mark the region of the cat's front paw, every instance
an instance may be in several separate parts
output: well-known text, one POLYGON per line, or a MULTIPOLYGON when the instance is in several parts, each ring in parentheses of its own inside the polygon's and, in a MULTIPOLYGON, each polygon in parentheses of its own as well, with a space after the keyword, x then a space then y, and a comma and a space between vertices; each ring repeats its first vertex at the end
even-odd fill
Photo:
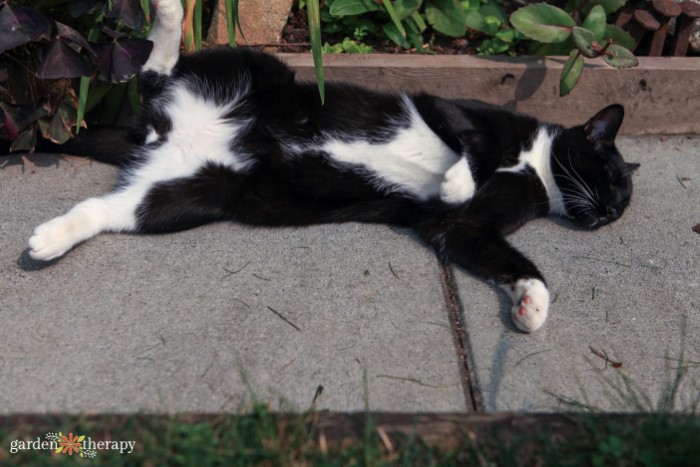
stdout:
POLYGON ((533 332, 540 328, 546 320, 548 314, 549 298, 549 293, 547 288, 543 282, 537 279, 521 279, 511 286, 511 296, 514 302, 511 313, 512 320, 516 327, 522 331, 527 332, 533 332))
POLYGON ((33 259, 47 261, 57 258, 63 255, 76 243, 75 238, 75 231, 77 226, 65 215, 51 220, 37 227, 28 242, 30 247, 29 254, 33 259))
POLYGON ((461 204, 473 197, 476 187, 467 161, 463 158, 447 170, 440 186, 440 198, 444 203, 451 204, 461 204))

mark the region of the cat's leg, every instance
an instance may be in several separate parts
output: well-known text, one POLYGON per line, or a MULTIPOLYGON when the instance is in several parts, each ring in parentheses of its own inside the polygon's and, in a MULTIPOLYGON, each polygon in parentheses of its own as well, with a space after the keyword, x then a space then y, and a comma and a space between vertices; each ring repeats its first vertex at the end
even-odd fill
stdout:
POLYGON ((136 209, 143 196, 143 190, 135 187, 127 187, 101 197, 88 199, 76 205, 67 213, 38 226, 29 240, 30 256, 35 259, 47 261, 60 257, 77 244, 94 236, 102 231, 133 231, 136 227, 136 209))
POLYGON ((440 186, 440 199, 447 204, 461 204, 473 197, 476 185, 466 157, 461 157, 458 162, 448 169, 440 186))
POLYGON ((534 176, 526 173, 497 173, 478 191, 468 204, 445 211, 432 213, 416 226, 419 233, 434 246, 441 257, 506 290, 513 302, 510 315, 516 327, 526 332, 532 332, 541 327, 547 318, 549 305, 549 294, 544 278, 533 263, 506 241, 505 236, 530 220, 547 214, 547 199, 543 189, 534 176))
POLYGON ((544 278, 532 262, 508 243, 498 232, 468 229, 449 232, 442 238, 440 247, 445 258, 470 272, 499 286, 507 292, 513 302, 510 312, 511 319, 517 328, 525 332, 533 332, 540 328, 548 318, 549 294, 544 278))
POLYGON ((142 72, 152 71, 158 74, 169 75, 179 58, 179 50, 182 32, 182 23, 184 14, 182 4, 180 0, 155 0, 154 5, 156 10, 154 23, 147 38, 153 42, 153 48, 148 59, 142 68, 142 72))
POLYGON ((98 198, 92 198, 79 203, 68 212, 37 227, 29 241, 31 258, 47 261, 60 257, 77 244, 102 232, 162 233, 188 229, 224 218, 230 213, 230 204, 235 204, 240 187, 246 177, 228 168, 212 164, 207 164, 191 176, 160 181, 154 180, 147 183, 135 176, 133 183, 117 191, 98 198))

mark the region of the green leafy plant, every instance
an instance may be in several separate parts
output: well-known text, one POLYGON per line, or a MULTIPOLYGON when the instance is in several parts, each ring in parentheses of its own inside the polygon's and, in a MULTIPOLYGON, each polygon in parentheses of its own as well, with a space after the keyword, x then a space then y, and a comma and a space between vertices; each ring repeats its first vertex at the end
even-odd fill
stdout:
MULTIPOLYGON (((353 35, 357 41, 368 35, 385 38, 407 49, 413 48, 420 53, 428 53, 430 38, 436 34, 455 38, 464 37, 467 33, 484 35, 493 41, 482 48, 481 53, 501 53, 510 51, 521 36, 510 28, 500 0, 462 0, 327 0, 321 12, 322 31, 331 34, 353 35)), ((301 0, 300 7, 305 5, 307 1, 301 0)))
POLYGON ((147 1, 133 0, 92 0, 43 2, 30 6, 30 2, 10 2, 6 0, 0 3, 0 54, 0 137, 12 141, 10 150, 32 150, 38 135, 61 144, 74 135, 84 124, 85 113, 101 103, 103 116, 113 118, 125 97, 138 108, 136 83, 131 81, 149 55, 152 44, 143 38, 150 15, 147 1))
POLYGON ((562 71, 560 82, 560 97, 569 94, 578 81, 583 71, 585 58, 601 58, 607 64, 616 68, 629 68, 638 65, 638 60, 629 49, 634 47, 634 40, 630 35, 613 25, 607 23, 607 17, 625 4, 625 0, 569 0, 564 10, 546 3, 533 4, 519 9, 511 14, 510 21, 514 28, 525 36, 535 41, 534 53, 545 55, 569 55, 562 71))
POLYGON ((337 43, 332 45, 327 42, 323 45, 322 49, 323 53, 330 54, 365 54, 372 53, 373 49, 372 47, 365 44, 359 43, 347 37, 340 43, 337 43))

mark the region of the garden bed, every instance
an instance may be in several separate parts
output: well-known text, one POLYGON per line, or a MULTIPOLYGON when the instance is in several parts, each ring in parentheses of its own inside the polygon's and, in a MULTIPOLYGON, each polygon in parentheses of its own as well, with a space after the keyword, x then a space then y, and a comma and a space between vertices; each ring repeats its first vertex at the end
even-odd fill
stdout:
MULTIPOLYGON (((605 105, 616 102, 624 105, 627 112, 621 132, 628 135, 659 134, 700 134, 700 62, 697 58, 639 57, 640 66, 625 70, 612 69, 599 61, 589 61, 577 87, 566 97, 559 97, 559 80, 565 57, 446 56, 371 54, 367 55, 324 55, 325 76, 327 81, 345 81, 381 90, 417 92, 424 91, 448 98, 480 99, 543 119, 568 125, 580 124, 605 105)), ((315 80, 313 62, 310 54, 289 54, 281 53, 280 57, 297 70, 297 74, 301 79, 315 80)))

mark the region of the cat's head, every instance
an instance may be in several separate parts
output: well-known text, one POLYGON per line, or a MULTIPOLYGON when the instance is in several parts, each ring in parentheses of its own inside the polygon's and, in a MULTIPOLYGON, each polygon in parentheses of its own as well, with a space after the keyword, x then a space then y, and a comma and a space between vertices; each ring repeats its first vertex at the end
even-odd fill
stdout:
POLYGON ((624 108, 620 105, 614 104, 603 109, 584 124, 563 130, 554 142, 551 166, 554 179, 562 195, 565 214, 582 227, 594 229, 614 221, 619 218, 629 204, 632 191, 632 182, 631 175, 640 165, 635 163, 626 163, 613 143, 624 118, 624 108))

